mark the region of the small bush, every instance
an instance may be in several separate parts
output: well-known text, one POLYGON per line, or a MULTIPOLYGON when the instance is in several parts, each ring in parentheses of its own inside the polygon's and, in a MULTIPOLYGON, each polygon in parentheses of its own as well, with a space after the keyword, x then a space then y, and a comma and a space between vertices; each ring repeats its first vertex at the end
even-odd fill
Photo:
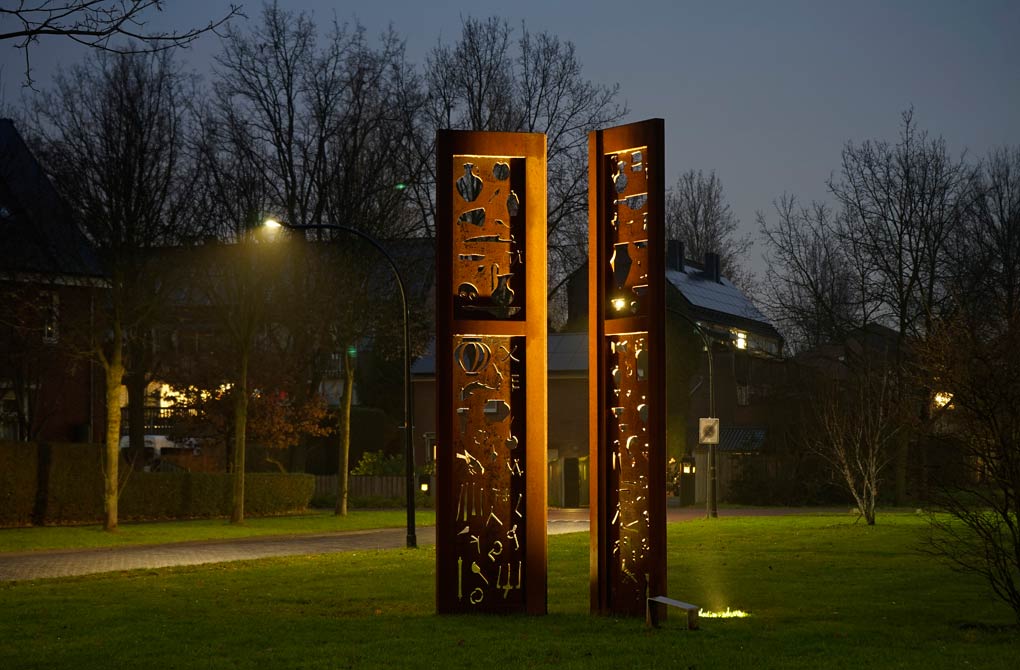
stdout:
POLYGON ((384 476, 396 476, 403 475, 405 471, 404 459, 402 455, 387 456, 383 451, 364 452, 358 463, 351 471, 351 475, 384 476))

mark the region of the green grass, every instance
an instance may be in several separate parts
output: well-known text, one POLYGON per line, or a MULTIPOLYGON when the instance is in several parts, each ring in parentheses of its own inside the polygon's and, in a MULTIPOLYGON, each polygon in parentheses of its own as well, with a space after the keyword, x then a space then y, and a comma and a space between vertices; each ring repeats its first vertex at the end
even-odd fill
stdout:
MULTIPOLYGON (((35 527, 27 528, 0 529, 0 553, 50 549, 95 548, 207 540, 230 539, 275 535, 314 534, 378 528, 401 527, 406 524, 406 510, 352 510, 347 517, 336 517, 332 511, 317 511, 302 515, 278 517, 250 518, 242 525, 233 525, 224 519, 121 524, 115 533, 104 532, 101 526, 35 527)), ((415 517, 417 525, 434 525, 434 510, 418 510, 415 517)))
POLYGON ((544 617, 434 616, 434 551, 430 549, 381 551, 277 559, 0 585, 0 668, 528 668, 924 668, 1014 668, 1020 645, 1011 612, 991 597, 981 581, 956 574, 917 550, 924 521, 916 516, 884 514, 875 528, 853 523, 844 516, 778 517, 687 522, 669 527, 669 595, 713 608, 729 606, 751 611, 750 619, 703 620, 700 632, 683 632, 679 616, 672 617, 662 630, 646 631, 642 621, 588 616, 588 546, 586 534, 554 536, 549 539, 549 615, 544 617))

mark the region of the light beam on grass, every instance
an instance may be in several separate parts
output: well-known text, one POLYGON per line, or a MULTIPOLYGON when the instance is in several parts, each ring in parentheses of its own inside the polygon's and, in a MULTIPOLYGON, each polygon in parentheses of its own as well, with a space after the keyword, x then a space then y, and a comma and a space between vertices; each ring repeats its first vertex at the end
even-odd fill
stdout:
POLYGON ((750 613, 740 610, 731 610, 728 606, 725 611, 711 611, 699 610, 699 618, 719 618, 723 619, 728 618, 745 618, 751 615, 750 613))

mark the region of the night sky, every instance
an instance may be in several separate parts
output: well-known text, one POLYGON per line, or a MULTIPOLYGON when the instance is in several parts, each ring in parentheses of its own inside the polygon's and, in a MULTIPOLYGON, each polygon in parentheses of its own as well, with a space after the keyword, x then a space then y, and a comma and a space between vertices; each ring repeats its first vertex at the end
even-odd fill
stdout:
MULTIPOLYGON (((300 0, 280 5, 310 12, 326 28, 332 19, 358 20, 375 36, 390 23, 407 41, 409 61, 420 63, 440 38, 448 42, 459 36, 461 16, 503 16, 536 32, 548 31, 575 43, 585 76, 597 82, 621 84, 621 97, 632 110, 626 121, 662 116, 666 123, 667 185, 686 169, 716 170, 743 229, 756 234, 755 210, 770 211, 772 199, 787 191, 806 201, 826 198, 825 181, 838 166, 840 149, 847 140, 895 139, 901 111, 913 104, 919 126, 945 138, 953 154, 966 150, 977 158, 995 146, 1020 143, 1020 3, 1015 0, 970 2, 931 1, 777 2, 678 2, 610 1, 560 2, 546 0, 486 1, 435 8, 433 3, 405 0, 352 3, 300 0)), ((154 29, 200 23, 224 11, 229 3, 221 0, 172 0, 167 11, 154 17, 154 29)), ((32 55, 36 85, 45 88, 57 66, 80 59, 84 51, 64 39, 42 40, 32 55)), ((23 78, 23 55, 8 42, 0 45, 3 103, 17 105, 23 78)), ((182 56, 198 72, 208 72, 211 54, 219 49, 218 38, 208 36, 182 56)), ((245 13, 255 19, 262 4, 245 2, 245 13)), ((754 268, 760 271, 759 244, 752 252, 754 268)))

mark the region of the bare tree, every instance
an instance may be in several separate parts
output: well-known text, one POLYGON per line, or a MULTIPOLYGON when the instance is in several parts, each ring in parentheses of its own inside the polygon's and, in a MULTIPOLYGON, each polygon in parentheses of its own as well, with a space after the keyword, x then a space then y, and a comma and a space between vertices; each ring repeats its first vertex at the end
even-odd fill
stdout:
POLYGON ((781 328, 792 351, 806 350, 840 340, 853 328, 862 327, 872 319, 872 304, 867 300, 861 259, 850 257, 841 244, 835 230, 835 220, 830 208, 823 203, 814 202, 809 206, 801 206, 794 196, 784 195, 774 203, 775 215, 774 223, 759 210, 757 217, 760 233, 766 244, 766 274, 760 297, 767 310, 781 328))
MULTIPOLYGON (((867 141, 859 145, 849 142, 843 149, 840 176, 829 180, 830 190, 842 207, 838 232, 849 258, 862 260, 866 271, 865 284, 877 309, 876 318, 898 331, 900 340, 897 350, 903 355, 907 338, 923 338, 945 299, 944 277, 948 242, 960 226, 971 200, 972 169, 962 160, 950 157, 943 138, 932 139, 915 125, 912 108, 903 113, 899 139, 895 144, 879 141, 867 141)), ((895 498, 898 505, 906 502, 910 439, 901 439, 897 454, 895 476, 895 498)))
POLYGON ((0 40, 16 40, 15 46, 24 52, 26 84, 32 85, 30 49, 44 37, 64 37, 90 48, 117 53, 150 53, 188 45, 206 33, 214 32, 233 18, 241 15, 241 5, 231 5, 225 15, 198 27, 169 31, 151 30, 148 26, 153 12, 162 12, 166 0, 20 0, 9 7, 0 7, 0 22, 4 27, 0 33, 0 40), (112 39, 125 38, 127 43, 113 44, 112 39))
MULTIPOLYGON (((305 236, 317 242, 340 241, 347 247, 362 249, 351 237, 327 226, 348 226, 383 240, 420 232, 420 225, 401 187, 418 181, 420 160, 407 133, 416 126, 421 100, 417 78, 405 61, 403 43, 390 31, 373 47, 360 26, 335 25, 321 44, 313 22, 305 15, 286 12, 274 4, 265 6, 260 22, 249 32, 230 29, 218 61, 215 100, 211 110, 218 126, 231 134, 235 160, 249 164, 265 181, 267 197, 262 210, 297 226, 321 226, 305 236)), ((322 380, 321 360, 336 352, 349 352, 371 333, 376 312, 363 301, 379 298, 365 287, 379 283, 376 271, 383 259, 338 262, 324 250, 321 254, 305 254, 307 272, 293 273, 295 305, 304 305, 305 312, 288 323, 290 345, 306 352, 310 394, 322 380)), ((344 366, 346 390, 338 424, 341 492, 338 498, 338 514, 346 514, 346 464, 350 442, 350 399, 353 394, 353 364, 344 366)))
POLYGON ((182 153, 186 111, 179 105, 187 82, 168 52, 119 56, 101 53, 57 78, 54 90, 42 96, 35 110, 41 123, 37 129, 41 157, 83 231, 92 243, 109 286, 94 324, 95 356, 105 370, 106 415, 105 486, 105 529, 114 530, 118 523, 120 403, 120 387, 133 362, 125 356, 132 338, 162 305, 170 284, 155 277, 150 260, 153 249, 180 240, 189 224, 191 171, 182 153))
POLYGON ((840 175, 829 180, 829 189, 842 208, 837 231, 848 253, 867 262, 868 282, 875 290, 874 298, 882 311, 875 316, 900 333, 901 338, 923 336, 944 297, 941 279, 944 275, 947 244, 959 226, 970 204, 972 171, 962 158, 951 158, 942 138, 930 139, 925 131, 919 130, 910 109, 903 113, 899 139, 894 145, 883 141, 848 142, 843 150, 840 175))
POLYGON ((703 258, 706 252, 719 253, 721 273, 743 289, 749 287, 753 278, 744 264, 744 257, 751 245, 750 235, 738 236, 739 223, 725 199, 721 182, 713 170, 706 176, 700 169, 696 172, 692 169, 682 173, 673 187, 667 194, 665 208, 666 238, 683 241, 686 255, 692 258, 703 258))
POLYGON ((522 26, 518 38, 507 21, 495 17, 483 20, 468 18, 463 21, 459 40, 453 46, 441 43, 434 48, 426 62, 427 104, 425 121, 419 131, 419 157, 431 173, 414 187, 416 196, 431 220, 434 213, 433 193, 435 181, 433 156, 435 131, 442 128, 488 131, 545 132, 548 144, 548 204, 549 296, 555 295, 569 276, 586 258, 587 228, 587 132, 621 120, 627 108, 617 102, 619 86, 600 86, 584 78, 573 44, 548 33, 532 33, 522 26))
POLYGON ((843 378, 817 393, 813 408, 814 428, 807 431, 805 441, 810 449, 828 462, 847 491, 853 497, 859 513, 869 526, 875 524, 877 503, 883 476, 893 456, 894 438, 901 428, 900 407, 894 373, 883 365, 872 367, 868 352, 863 352, 854 365, 844 367, 843 378))
MULTIPOLYGON (((897 335, 895 370, 899 376, 906 373, 907 342, 924 338, 945 306, 949 248, 973 204, 973 169, 961 158, 951 157, 942 138, 932 139, 917 126, 911 109, 903 113, 899 139, 894 143, 882 141, 848 142, 843 149, 841 170, 827 184, 839 207, 833 215, 817 204, 807 211, 786 197, 777 204, 778 223, 773 225, 759 214, 759 225, 769 245, 770 270, 765 290, 768 303, 781 322, 795 329, 794 338, 809 346, 873 322, 892 328, 897 335)), ((900 431, 895 468, 895 497, 898 504, 906 502, 910 443, 918 435, 900 431)), ((917 451, 924 471, 925 450, 917 451)), ((904 388, 905 379, 897 379, 896 387, 904 388)), ((927 406, 922 403, 921 422, 927 406)))
POLYGON ((1020 148, 997 149, 983 162, 977 183, 978 200, 954 260, 949 294, 953 307, 935 326, 920 351, 920 371, 942 395, 936 404, 935 427, 952 436, 964 455, 958 468, 964 475, 942 484, 932 520, 931 549, 960 569, 983 576, 997 595, 1011 607, 1020 622, 1020 504, 1020 388, 1020 355, 1016 346, 1020 328, 1020 148))

